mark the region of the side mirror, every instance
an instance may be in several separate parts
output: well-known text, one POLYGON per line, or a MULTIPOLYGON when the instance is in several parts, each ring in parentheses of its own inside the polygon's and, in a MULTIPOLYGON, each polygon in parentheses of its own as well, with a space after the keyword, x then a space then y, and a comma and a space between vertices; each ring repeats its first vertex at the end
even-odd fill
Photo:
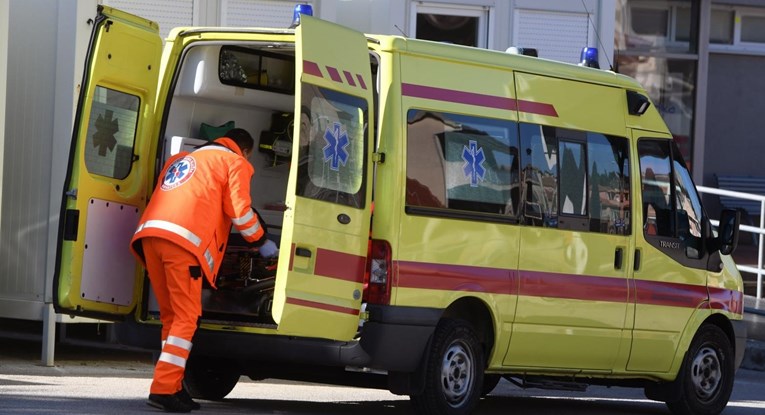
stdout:
POLYGON ((739 227, 741 215, 739 211, 730 209, 724 209, 721 213, 718 230, 718 244, 721 255, 731 255, 737 247, 739 235, 739 227))

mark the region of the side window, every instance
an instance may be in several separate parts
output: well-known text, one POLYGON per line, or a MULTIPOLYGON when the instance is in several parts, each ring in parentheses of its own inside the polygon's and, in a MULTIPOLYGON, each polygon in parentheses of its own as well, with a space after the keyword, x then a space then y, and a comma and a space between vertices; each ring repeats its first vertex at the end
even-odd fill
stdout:
POLYGON ((584 143, 578 142, 570 142, 561 140, 559 144, 560 164, 560 210, 561 214, 583 216, 587 216, 587 209, 586 198, 588 189, 587 178, 587 167, 585 157, 585 147, 584 143))
POLYGON ((638 149, 640 160, 643 224, 643 230, 646 235, 651 235, 669 237, 675 237, 675 232, 672 215, 671 182, 671 155, 668 141, 650 140, 639 140, 638 149))
POLYGON ((629 235, 631 231, 631 204, 630 181, 629 147, 627 138, 610 137, 594 133, 588 133, 587 145, 588 149, 588 160, 590 183, 589 193, 590 231, 624 235, 629 235))
POLYGON ((558 139, 553 128, 530 124, 520 124, 521 144, 521 207, 522 223, 535 226, 558 227, 558 139))
POLYGON ((367 109, 367 102, 360 98, 303 83, 302 96, 301 123, 297 188, 297 195, 320 200, 342 204, 357 208, 363 208, 365 203, 365 184, 367 109))
POLYGON ((680 239, 687 257, 696 258, 703 256, 702 243, 703 234, 702 230, 703 210, 700 199, 696 191, 689 172, 679 150, 674 143, 668 140, 657 140, 643 139, 638 142, 638 150, 640 154, 640 162, 643 200, 644 230, 646 235, 653 235, 680 239))
POLYGON ((703 211, 700 198, 696 190, 689 171, 678 148, 673 142, 673 183, 675 196, 676 216, 677 229, 679 238, 684 241, 687 256, 694 258, 699 258, 702 254, 702 225, 703 211))
POLYGON ((517 124, 508 121, 420 110, 410 110, 408 114, 407 141, 407 164, 406 203, 408 207, 446 209, 450 211, 438 213, 476 212, 511 217, 516 217, 518 202, 518 169, 517 124))
POLYGON ((94 92, 84 152, 86 169, 89 173, 119 179, 125 179, 130 172, 132 164, 139 109, 140 99, 136 96, 103 87, 97 86, 94 92))

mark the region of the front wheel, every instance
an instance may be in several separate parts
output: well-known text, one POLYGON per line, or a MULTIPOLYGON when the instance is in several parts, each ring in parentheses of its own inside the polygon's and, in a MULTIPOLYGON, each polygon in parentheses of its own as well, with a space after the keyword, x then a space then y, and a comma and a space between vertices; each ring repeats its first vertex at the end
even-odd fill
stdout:
POLYGON ((733 359, 733 348, 726 334, 717 326, 707 324, 700 328, 693 340, 676 379, 678 395, 668 400, 666 404, 674 415, 716 415, 723 411, 727 404, 731 394, 734 380, 735 370, 733 359))
POLYGON ((483 350, 479 341, 470 324, 463 320, 449 320, 441 321, 435 331, 425 367, 425 387, 422 394, 410 396, 412 401, 419 414, 465 415, 470 413, 477 404, 482 392, 484 361, 483 350))

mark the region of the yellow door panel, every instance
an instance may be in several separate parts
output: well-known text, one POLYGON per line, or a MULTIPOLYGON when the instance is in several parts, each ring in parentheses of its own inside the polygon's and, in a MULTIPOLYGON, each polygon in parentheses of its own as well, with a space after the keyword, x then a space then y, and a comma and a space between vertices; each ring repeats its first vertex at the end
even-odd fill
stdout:
POLYGON ((303 15, 296 34, 296 84, 294 136, 292 165, 289 177, 279 263, 291 266, 280 266, 277 275, 272 313, 279 333, 344 340, 353 339, 358 328, 371 217, 371 186, 367 181, 371 178, 372 130, 372 81, 369 55, 365 35, 349 29, 303 15))
POLYGON ((137 278, 136 264, 127 247, 145 202, 150 146, 149 139, 152 133, 156 91, 162 45, 156 23, 106 7, 100 7, 95 22, 76 117, 62 209, 62 218, 58 254, 58 268, 54 277, 55 294, 54 302, 58 310, 73 314, 97 316, 101 318, 120 318, 134 309, 140 297, 141 278, 137 278))

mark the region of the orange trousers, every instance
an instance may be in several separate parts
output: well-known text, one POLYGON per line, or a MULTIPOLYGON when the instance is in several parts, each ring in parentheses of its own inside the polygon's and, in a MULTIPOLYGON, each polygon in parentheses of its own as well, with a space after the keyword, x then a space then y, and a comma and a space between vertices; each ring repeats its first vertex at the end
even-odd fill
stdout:
POLYGON ((155 367, 150 393, 155 394, 173 394, 181 390, 186 363, 192 347, 192 339, 197 328, 197 323, 202 311, 201 296, 203 276, 192 277, 189 267, 199 267, 198 261, 192 254, 171 242, 160 238, 149 237, 141 239, 150 281, 158 302, 162 329, 161 333, 162 351, 155 367))

